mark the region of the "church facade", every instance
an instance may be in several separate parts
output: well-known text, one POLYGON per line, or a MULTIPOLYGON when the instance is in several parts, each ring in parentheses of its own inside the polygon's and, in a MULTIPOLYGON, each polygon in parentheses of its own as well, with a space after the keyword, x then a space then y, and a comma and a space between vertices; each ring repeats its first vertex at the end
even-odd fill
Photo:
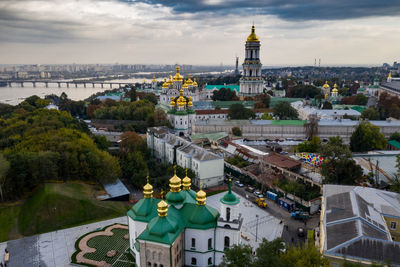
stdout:
POLYGON ((239 214, 238 208, 239 200, 231 191, 231 185, 229 181, 229 190, 220 200, 220 211, 206 204, 206 193, 201 190, 197 193, 191 190, 191 179, 187 176, 181 180, 176 174, 170 179, 170 190, 166 195, 165 199, 158 199, 153 197, 153 188, 148 181, 144 188, 144 198, 135 204, 128 212, 130 251, 136 258, 137 267, 218 266, 222 261, 225 249, 240 243, 240 234, 242 219, 239 214))
POLYGON ((243 65, 243 71, 242 76, 240 80, 240 90, 239 94, 243 96, 252 96, 262 94, 264 90, 264 82, 261 75, 261 69, 262 65, 260 59, 260 42, 258 37, 255 33, 255 28, 253 24, 252 28, 251 33, 248 37, 245 46, 245 59, 243 65))

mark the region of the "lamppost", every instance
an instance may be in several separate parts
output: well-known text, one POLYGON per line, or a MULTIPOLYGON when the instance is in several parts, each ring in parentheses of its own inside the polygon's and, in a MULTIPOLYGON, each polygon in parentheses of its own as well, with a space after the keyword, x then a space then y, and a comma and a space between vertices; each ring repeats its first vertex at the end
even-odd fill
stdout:
POLYGON ((256 243, 258 239, 257 240, 258 232, 258 221, 259 217, 260 216, 256 215, 256 243))

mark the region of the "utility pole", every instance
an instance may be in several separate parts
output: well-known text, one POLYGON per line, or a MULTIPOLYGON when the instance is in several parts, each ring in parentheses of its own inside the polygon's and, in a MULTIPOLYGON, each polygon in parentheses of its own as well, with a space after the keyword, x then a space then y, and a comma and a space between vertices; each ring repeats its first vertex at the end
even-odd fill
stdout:
POLYGON ((256 243, 258 239, 257 236, 258 238, 258 223, 259 217, 260 216, 256 215, 256 243))

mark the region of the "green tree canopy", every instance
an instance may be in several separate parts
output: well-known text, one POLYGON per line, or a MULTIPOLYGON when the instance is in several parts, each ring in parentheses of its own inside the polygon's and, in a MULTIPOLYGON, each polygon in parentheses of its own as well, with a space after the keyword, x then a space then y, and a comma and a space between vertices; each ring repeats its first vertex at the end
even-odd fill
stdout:
POLYGON ((385 145, 385 140, 384 136, 380 131, 379 127, 372 124, 366 121, 363 121, 357 126, 355 130, 352 134, 350 140, 350 146, 352 151, 363 152, 372 150, 383 149, 385 145))
POLYGON ((246 108, 240 103, 234 103, 236 104, 232 104, 229 108, 229 111, 228 115, 230 119, 245 120, 256 117, 255 116, 255 113, 251 110, 246 108))
POLYGON ((363 110, 361 114, 361 118, 363 119, 374 120, 379 120, 380 118, 380 116, 379 111, 373 108, 368 108, 364 110, 363 110))
POLYGON ((212 99, 215 101, 231 101, 236 99, 237 97, 235 91, 230 89, 231 88, 222 88, 218 90, 214 90, 213 93, 212 99))
POLYGON ((321 141, 319 137, 314 135, 310 141, 305 141, 299 144, 298 144, 297 148, 298 152, 307 152, 314 153, 319 152, 321 145, 321 141))
POLYGON ((293 108, 289 102, 285 101, 281 101, 277 103, 274 108, 274 116, 278 116, 279 118, 283 120, 288 119, 298 119, 298 112, 293 108))
POLYGON ((236 136, 242 136, 242 133, 240 128, 238 127, 233 127, 232 130, 232 134, 236 136))

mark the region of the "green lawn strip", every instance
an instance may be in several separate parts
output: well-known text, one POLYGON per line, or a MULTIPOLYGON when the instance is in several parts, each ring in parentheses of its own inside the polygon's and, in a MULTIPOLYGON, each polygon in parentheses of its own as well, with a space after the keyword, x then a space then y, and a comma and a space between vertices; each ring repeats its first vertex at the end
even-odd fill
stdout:
POLYGON ((41 190, 40 190, 23 204, 19 217, 19 225, 21 233, 25 235, 30 235, 68 228, 97 221, 123 216, 129 208, 129 205, 119 202, 108 202, 100 201, 94 198, 94 192, 91 185, 75 183, 67 183, 63 184, 45 184, 41 190))
POLYGON ((2 208, 0 208, 0 242, 2 242, 7 241, 10 237, 10 232, 18 232, 17 230, 18 226, 17 221, 16 221, 20 212, 21 206, 19 205, 15 205, 17 206, 13 206, 2 208))

